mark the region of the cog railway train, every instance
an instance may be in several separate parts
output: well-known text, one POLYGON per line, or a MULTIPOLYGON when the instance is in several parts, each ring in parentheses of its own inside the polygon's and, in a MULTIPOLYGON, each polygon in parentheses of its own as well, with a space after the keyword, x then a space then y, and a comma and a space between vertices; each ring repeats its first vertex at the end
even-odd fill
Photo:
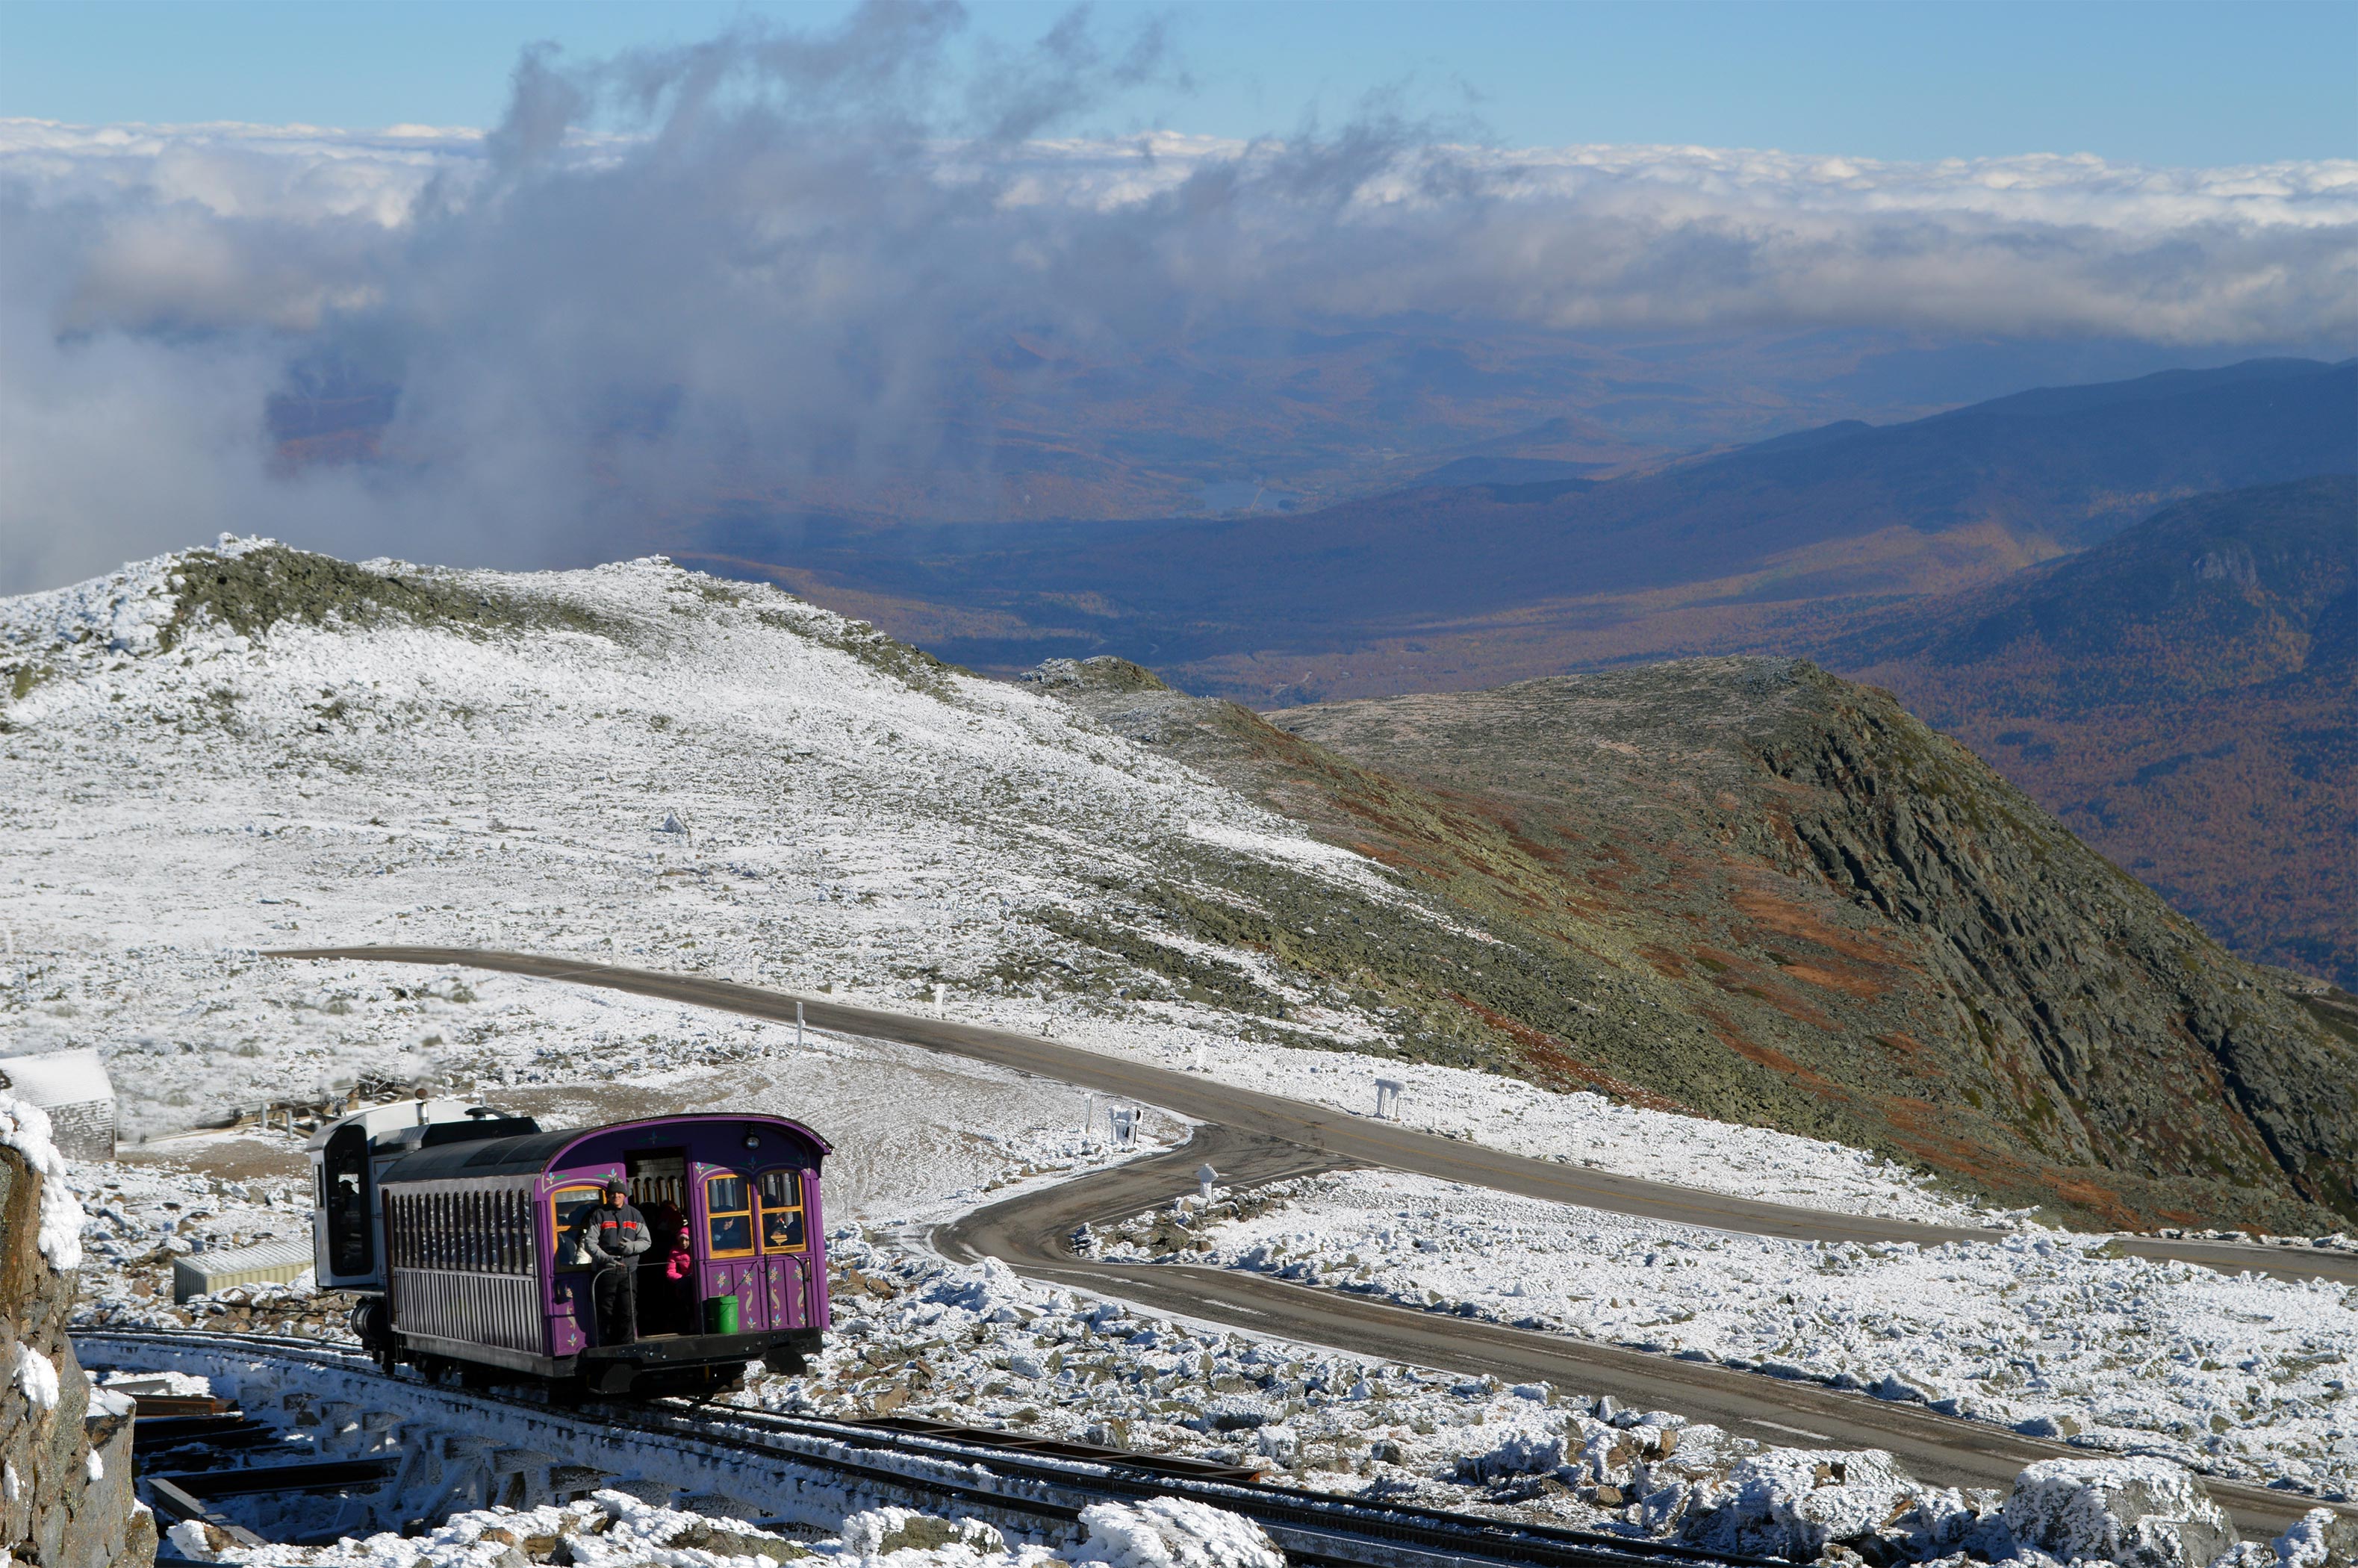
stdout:
POLYGON ((569 1130, 542 1130, 535 1120, 448 1099, 373 1107, 334 1121, 312 1137, 314 1265, 319 1287, 362 1292, 352 1327, 388 1371, 405 1360, 433 1375, 523 1376, 607 1395, 686 1391, 730 1382, 756 1357, 778 1371, 797 1370, 829 1323, 820 1174, 829 1145, 808 1128, 777 1117, 730 1114, 679 1115, 569 1130), (600 1327, 593 1262, 571 1244, 577 1222, 617 1182, 647 1221, 654 1245, 634 1262, 637 1325, 600 1327))

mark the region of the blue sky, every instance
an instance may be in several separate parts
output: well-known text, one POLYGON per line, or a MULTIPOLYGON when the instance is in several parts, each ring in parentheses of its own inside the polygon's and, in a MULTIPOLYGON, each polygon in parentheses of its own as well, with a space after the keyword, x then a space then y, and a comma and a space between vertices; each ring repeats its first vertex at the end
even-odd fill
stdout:
MULTIPOLYGON (((1397 90, 1416 113, 1470 120, 1503 143, 1669 142, 1911 159, 2063 151, 2176 166, 2358 156, 2358 5, 2348 4, 1846 4, 1140 5, 1112 0, 1093 9, 1114 28, 1164 16, 1190 82, 1135 91, 1076 130, 1121 132, 1152 126, 1244 136, 1345 117, 1370 92, 1397 90)), ((547 38, 575 57, 707 36, 748 10, 793 24, 834 21, 847 5, 469 0, 201 3, 198 0, 7 0, 0 5, 0 113, 86 123, 222 120, 373 126, 403 122, 482 125, 497 119, 519 49, 547 38)), ((1064 5, 989 0, 971 8, 974 40, 1030 41, 1065 13, 1064 5)))

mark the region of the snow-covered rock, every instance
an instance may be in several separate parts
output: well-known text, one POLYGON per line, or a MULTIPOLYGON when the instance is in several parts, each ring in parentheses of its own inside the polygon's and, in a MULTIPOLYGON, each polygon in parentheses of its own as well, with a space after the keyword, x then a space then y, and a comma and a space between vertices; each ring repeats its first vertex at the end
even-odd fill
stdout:
POLYGON ((2212 1568, 2344 1568, 2358 1562, 2358 1521, 2329 1509, 2313 1509, 2270 1543, 2245 1542, 2217 1561, 2212 1568))
POLYGON ((81 1231, 87 1218, 71 1184, 67 1163, 54 1144, 50 1119, 46 1109, 0 1090, 0 1145, 16 1150, 27 1166, 41 1176, 38 1249, 51 1269, 65 1274, 78 1270, 82 1260, 81 1231))
POLYGON ((1083 1541, 1063 1553, 1067 1561, 1082 1568, 1102 1564, 1104 1568, 1284 1568, 1285 1558, 1257 1524, 1242 1517, 1192 1500, 1165 1497, 1137 1504, 1110 1503, 1089 1506, 1082 1510, 1083 1541))
POLYGON ((2147 1457, 2108 1459, 2071 1456, 2036 1463, 2021 1472, 2003 1509, 2003 1519, 2017 1542, 2067 1562, 2112 1563, 2126 1568, 2204 1568, 2235 1544, 2235 1532, 2190 1473, 2168 1461, 2147 1457))
POLYGON ((1483 1452, 1460 1459, 1460 1472, 1485 1483, 1508 1476, 1552 1473, 1565 1465, 1566 1441, 1563 1433, 1527 1430, 1511 1431, 1505 1438, 1483 1452))
POLYGON ((1898 1521, 1913 1508, 1925 1488, 1896 1470, 1890 1455, 1881 1450, 1833 1451, 1776 1449, 1740 1460, 1728 1474, 1724 1501, 1690 1515, 1682 1535, 1689 1543, 1717 1551, 1812 1562, 1828 1545, 1867 1537, 1898 1521))
POLYGON ((998 1529, 985 1521, 970 1519, 953 1519, 895 1506, 860 1511, 844 1519, 838 1538, 843 1553, 862 1563, 894 1557, 903 1552, 945 1553, 955 1552, 963 1562, 1002 1556, 1008 1545, 998 1529))

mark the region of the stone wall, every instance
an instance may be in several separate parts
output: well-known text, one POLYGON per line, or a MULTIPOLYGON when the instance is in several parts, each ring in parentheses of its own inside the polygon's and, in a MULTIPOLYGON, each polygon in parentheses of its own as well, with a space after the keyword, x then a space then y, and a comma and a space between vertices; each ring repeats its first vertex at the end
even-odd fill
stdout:
POLYGON ((47 1568, 150 1568, 157 1541, 152 1516, 133 1498, 132 1417, 94 1411, 88 1383, 65 1331, 76 1292, 73 1274, 54 1268, 39 1249, 42 1176, 16 1148, 0 1146, 0 1530, 12 1557, 47 1568))

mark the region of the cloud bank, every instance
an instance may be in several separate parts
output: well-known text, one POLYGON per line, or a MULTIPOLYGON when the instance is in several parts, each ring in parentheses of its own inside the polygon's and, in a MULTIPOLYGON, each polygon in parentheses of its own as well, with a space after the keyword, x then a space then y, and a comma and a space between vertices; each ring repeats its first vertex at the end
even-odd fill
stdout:
POLYGON ((352 552, 523 565, 611 555, 714 496, 919 491, 951 514, 989 515, 995 424, 1009 404, 1084 395, 1009 362, 1008 343, 1049 344, 1071 361, 1152 366, 1189 343, 1418 315, 1566 330, 1883 328, 1940 335, 2123 339, 2196 348, 2358 341, 2358 161, 2152 170, 2071 156, 1909 165, 1693 147, 1495 148, 1376 109, 1347 124, 1247 143, 1163 134, 1104 142, 1058 135, 1109 95, 1168 70, 1158 38, 1062 24, 1029 52, 956 66, 954 6, 883 3, 823 33, 745 25, 701 45, 573 66, 545 51, 520 61, 507 114, 492 129, 0 125, 0 592, 53 582, 235 527, 352 552), (303 431, 366 424, 365 461, 313 461, 303 431))

